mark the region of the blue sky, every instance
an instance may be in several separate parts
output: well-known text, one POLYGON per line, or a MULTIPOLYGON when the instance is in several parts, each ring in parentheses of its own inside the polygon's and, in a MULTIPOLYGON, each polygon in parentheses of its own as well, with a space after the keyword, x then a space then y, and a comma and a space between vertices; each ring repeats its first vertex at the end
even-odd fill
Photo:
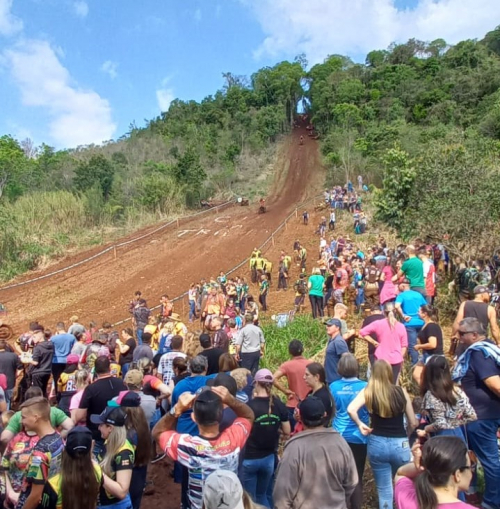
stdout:
POLYGON ((496 0, 476 0, 473 6, 469 0, 307 0, 301 3, 296 0, 85 0, 0 0, 0 93, 2 108, 0 118, 0 134, 11 134, 18 138, 30 137, 37 143, 46 142, 59 148, 117 138, 126 132, 132 120, 139 125, 159 114, 174 97, 199 100, 223 86, 222 71, 248 75, 262 67, 305 52, 310 63, 320 62, 330 53, 346 54, 357 60, 363 60, 367 51, 413 37, 427 40, 443 36, 450 44, 469 37, 481 37, 494 26, 491 19, 500 19, 500 2, 496 0))

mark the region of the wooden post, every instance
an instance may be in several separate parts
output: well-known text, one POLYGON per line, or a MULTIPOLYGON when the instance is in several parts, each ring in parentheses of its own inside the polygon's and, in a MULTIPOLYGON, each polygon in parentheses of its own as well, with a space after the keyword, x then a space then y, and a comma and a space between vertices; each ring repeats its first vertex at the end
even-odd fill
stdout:
POLYGON ((274 246, 275 245, 274 234, 272 236, 272 245, 274 246))
POLYGON ((287 230, 287 223, 286 219, 284 224, 285 230, 287 230))
POLYGON ((295 215, 297 219, 298 216, 298 208, 295 209, 295 215))
POLYGON ((114 258, 116 261, 117 257, 117 253, 116 246, 114 246, 114 258))
POLYGON ((177 225, 177 230, 179 227, 179 218, 176 219, 177 225))

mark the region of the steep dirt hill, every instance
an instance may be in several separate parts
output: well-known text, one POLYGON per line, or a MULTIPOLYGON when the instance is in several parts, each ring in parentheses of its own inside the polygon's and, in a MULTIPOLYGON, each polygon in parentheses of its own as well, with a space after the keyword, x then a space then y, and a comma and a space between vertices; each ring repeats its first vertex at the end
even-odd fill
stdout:
MULTIPOLYGON (((115 322, 127 317, 127 304, 136 290, 141 290, 151 306, 156 305, 164 292, 171 297, 178 296, 188 289, 190 283, 204 277, 216 276, 220 270, 229 270, 250 254, 254 246, 261 244, 269 235, 300 202, 313 196, 322 186, 324 174, 320 164, 317 142, 308 137, 304 128, 297 128, 283 145, 282 154, 275 169, 276 173, 271 193, 267 199, 268 213, 258 216, 256 203, 246 207, 234 206, 181 223, 178 228, 167 229, 115 252, 111 251, 103 256, 81 266, 21 287, 0 291, 0 300, 9 310, 8 323, 14 327, 16 333, 21 332, 31 320, 37 320, 52 329, 57 321, 66 321, 75 313, 85 325, 91 320, 100 323, 105 320, 115 322), (299 144, 300 135, 304 135, 304 145, 299 144)), ((71 265, 102 249, 98 248, 63 260, 45 272, 51 272, 71 265)), ((45 274, 39 271, 35 276, 45 274)))

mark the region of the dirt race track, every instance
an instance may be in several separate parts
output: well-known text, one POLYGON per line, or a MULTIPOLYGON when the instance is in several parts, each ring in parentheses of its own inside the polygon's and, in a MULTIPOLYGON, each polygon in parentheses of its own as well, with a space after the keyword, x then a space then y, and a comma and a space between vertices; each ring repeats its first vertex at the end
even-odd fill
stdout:
MULTIPOLYGON (((0 301, 7 306, 9 313, 7 322, 14 327, 16 334, 22 332, 30 321, 37 320, 51 329, 59 321, 66 321, 75 313, 85 325, 92 319, 99 324, 106 320, 116 322, 127 317, 127 306, 135 290, 141 290, 151 306, 157 305, 162 294, 167 292, 171 298, 180 295, 188 289, 190 283, 204 277, 217 276, 220 270, 229 270, 247 257, 255 246, 260 245, 299 203, 317 194, 324 181, 324 173, 320 164, 317 142, 306 135, 306 129, 295 129, 284 145, 275 170, 275 178, 270 195, 267 199, 268 213, 257 215, 258 204, 252 204, 248 207, 231 206, 219 211, 213 211, 153 235, 119 250, 110 252, 86 264, 59 274, 21 287, 0 291, 0 301), (299 136, 304 135, 304 145, 299 144, 299 136)), ((100 247, 65 259, 47 269, 27 275, 27 280, 68 266, 101 250, 100 247)), ((183 312, 182 304, 178 304, 175 311, 183 312)))

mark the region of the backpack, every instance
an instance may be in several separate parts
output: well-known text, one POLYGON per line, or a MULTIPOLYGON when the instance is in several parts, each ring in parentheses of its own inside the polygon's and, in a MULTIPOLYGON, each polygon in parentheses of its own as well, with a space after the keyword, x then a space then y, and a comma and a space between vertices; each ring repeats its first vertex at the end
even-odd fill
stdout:
POLYGON ((0 388, 4 390, 5 392, 7 389, 7 379, 6 375, 2 373, 1 375, 0 373, 0 388))
POLYGON ((307 292, 307 288, 306 281, 303 279, 299 279, 296 283, 297 293, 299 293, 301 295, 305 295, 307 292))
POLYGON ((458 278, 459 287, 460 291, 466 293, 471 297, 474 293, 474 289, 476 285, 477 287, 478 274, 476 270, 472 268, 465 268, 459 273, 458 278))

